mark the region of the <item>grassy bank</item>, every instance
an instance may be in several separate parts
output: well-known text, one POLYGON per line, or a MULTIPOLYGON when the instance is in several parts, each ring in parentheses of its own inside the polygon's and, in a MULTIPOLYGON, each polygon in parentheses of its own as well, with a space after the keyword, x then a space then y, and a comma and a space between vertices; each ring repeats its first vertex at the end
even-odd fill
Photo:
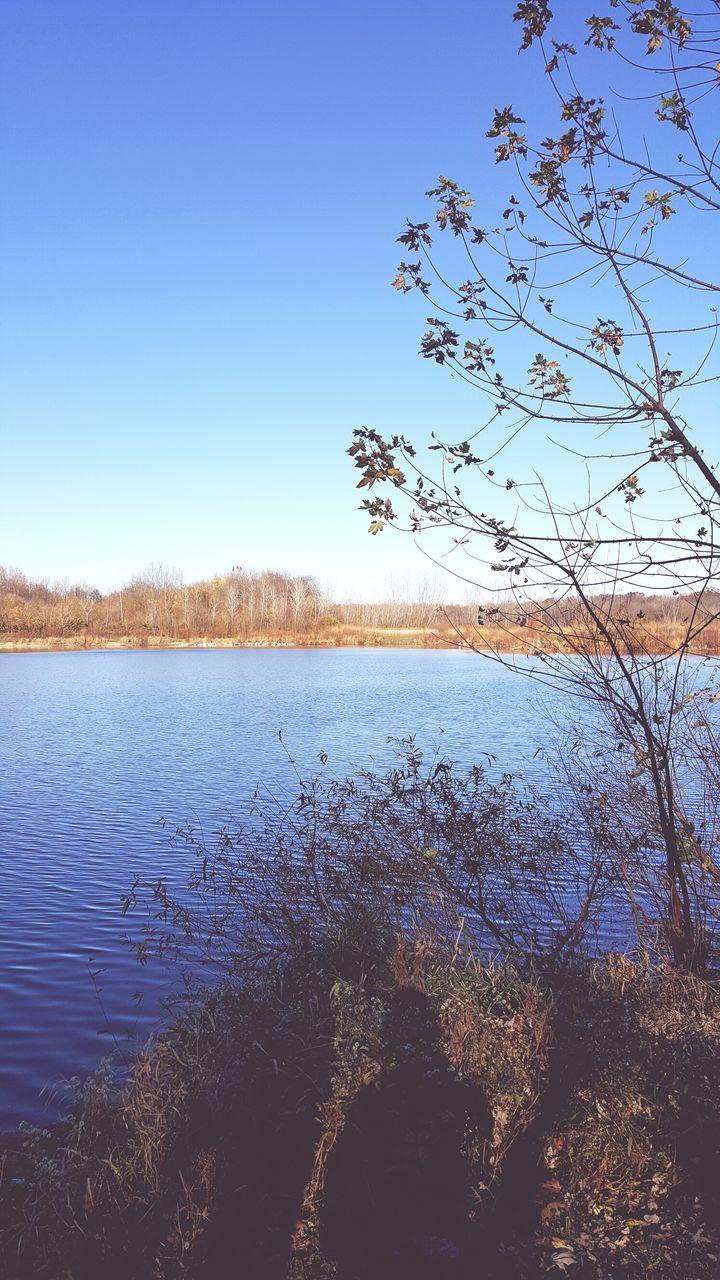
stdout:
MULTIPOLYGON (((473 648, 505 654, 574 654, 605 652, 602 642, 588 630, 574 626, 564 630, 558 626, 495 626, 488 624, 478 627, 465 623, 455 626, 443 621, 433 626, 373 626, 345 623, 333 619, 331 625, 323 623, 300 630, 267 630, 232 635, 200 634, 194 635, 150 634, 145 631, 126 634, 107 633, 93 629, 82 629, 56 635, 17 631, 0 633, 0 652, 31 652, 98 649, 285 648, 338 647, 473 648)), ((685 638, 682 623, 649 621, 643 624, 642 633, 629 631, 621 645, 628 651, 659 655, 677 652, 685 638)), ((701 656, 720 655, 720 623, 714 623, 694 639, 688 651, 701 656)))
POLYGON ((82 1087, 68 1121, 46 1130, 26 1128, 6 1139, 0 1155, 0 1275, 11 1280, 231 1280, 449 1280, 450 1276, 510 1280, 567 1274, 587 1280, 709 1280, 720 1273, 720 988, 714 896, 706 895, 707 965, 702 978, 672 969, 650 826, 631 851, 626 823, 648 817, 626 792, 602 791, 595 811, 581 786, 575 793, 586 809, 561 814, 506 775, 495 781, 478 767, 463 775, 435 754, 426 760, 411 739, 398 745, 397 765, 387 773, 301 779, 295 800, 264 798, 250 827, 221 831, 209 846, 195 830, 176 833, 192 871, 182 892, 159 879, 130 886, 121 910, 148 912, 139 958, 160 956, 197 975, 175 1006, 170 1028, 142 1051, 120 1084, 108 1069, 82 1087), (630 903, 638 958, 589 954, 624 904, 618 866, 637 889, 630 903))
POLYGON ((716 983, 686 979, 612 955, 563 976, 522 974, 510 964, 484 965, 467 948, 450 953, 418 937, 400 938, 359 917, 302 954, 288 954, 261 978, 251 973, 184 1007, 171 1030, 140 1055, 125 1086, 118 1092, 102 1074, 82 1090, 72 1119, 51 1131, 25 1130, 1 1158, 0 1209, 3 1276, 42 1279, 252 1276, 310 1280, 350 1277, 477 1275, 504 1278, 564 1273, 585 1277, 717 1277, 720 1182, 720 993, 716 983))
POLYGON ((178 649, 212 648, 217 649, 246 648, 380 647, 435 648, 457 647, 457 636, 450 629, 418 628, 374 628, 338 624, 333 628, 299 632, 264 633, 239 637, 216 637, 198 636, 179 639, 173 636, 140 634, 117 636, 84 633, 60 636, 0 635, 0 652, 30 652, 91 650, 178 649))

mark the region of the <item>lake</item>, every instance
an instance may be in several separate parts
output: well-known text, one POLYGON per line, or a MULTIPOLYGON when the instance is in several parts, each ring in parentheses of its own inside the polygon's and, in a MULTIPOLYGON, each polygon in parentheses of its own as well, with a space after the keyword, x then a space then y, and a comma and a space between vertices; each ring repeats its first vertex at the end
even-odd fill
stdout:
POLYGON ((416 735, 418 745, 466 765, 486 762, 483 753, 493 753, 499 770, 521 771, 543 784, 546 726, 540 689, 531 681, 465 650, 207 650, 34 653, 0 656, 0 831, 2 936, 0 942, 0 1013, 4 1048, 0 1065, 0 1127, 53 1118, 62 1102, 62 1080, 91 1071, 116 1042, 147 1034, 157 1021, 164 976, 139 967, 123 940, 120 898, 135 874, 183 878, 192 854, 171 844, 161 823, 200 826, 208 833, 249 811, 251 794, 258 782, 276 794, 295 794, 296 781, 278 732, 301 773, 313 774, 323 751, 337 776, 373 762, 382 770, 393 758, 388 736, 416 735))

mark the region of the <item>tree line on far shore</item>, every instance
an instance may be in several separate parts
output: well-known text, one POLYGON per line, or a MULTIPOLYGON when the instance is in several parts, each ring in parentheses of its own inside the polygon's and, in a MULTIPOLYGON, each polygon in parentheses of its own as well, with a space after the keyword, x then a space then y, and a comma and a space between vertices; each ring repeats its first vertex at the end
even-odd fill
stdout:
MULTIPOLYGON (((386 600, 372 603, 341 602, 328 599, 315 577, 269 570, 254 571, 235 566, 227 573, 187 584, 177 571, 153 564, 122 587, 106 593, 82 583, 34 581, 20 571, 0 567, 0 639, 166 637, 175 640, 195 638, 238 639, 277 635, 311 636, 349 630, 420 630, 482 648, 487 640, 507 649, 556 647, 562 632, 574 634, 581 622, 570 601, 539 601, 536 617, 530 610, 520 614, 512 599, 489 606, 473 602, 446 604, 432 582, 420 585, 413 600, 398 586, 386 600)), ((678 594, 673 598, 629 592, 606 604, 628 627, 628 637, 638 630, 657 647, 681 628, 692 603, 692 595, 678 594)), ((720 634, 707 635, 710 652, 720 651, 720 634)), ((719 592, 715 608, 720 612, 719 592)))
MULTIPOLYGON (((35 582, 20 571, 0 567, 0 636, 21 638, 66 637, 87 635, 100 637, 237 638, 273 634, 308 634, 345 627, 404 628, 429 628, 441 621, 439 602, 429 587, 419 591, 421 599, 408 601, 399 590, 392 593, 394 598, 375 604, 340 603, 329 600, 314 576, 268 570, 255 571, 235 566, 230 572, 187 584, 178 571, 154 564, 119 589, 104 593, 88 584, 35 582)), ((471 606, 452 610, 459 623, 469 620, 477 612, 471 606)))

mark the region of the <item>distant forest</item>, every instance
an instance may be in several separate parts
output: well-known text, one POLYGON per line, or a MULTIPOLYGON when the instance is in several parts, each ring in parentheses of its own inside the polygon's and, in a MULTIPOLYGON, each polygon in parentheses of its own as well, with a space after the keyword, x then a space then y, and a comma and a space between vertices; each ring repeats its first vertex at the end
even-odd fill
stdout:
MULTIPOLYGON (((393 643, 414 632, 413 644, 458 643, 464 639, 481 647, 523 649, 537 644, 558 646, 558 628, 577 639, 579 619, 570 604, 546 601, 537 609, 508 602, 494 606, 471 604, 442 605, 429 585, 415 601, 393 599, 371 604, 345 603, 327 600, 315 578, 270 571, 255 572, 236 567, 226 574, 186 585, 175 571, 154 565, 119 589, 108 593, 80 584, 35 582, 19 571, 0 567, 0 643, 58 641, 77 647, 97 641, 152 643, 210 640, 244 643, 393 643)), ((613 614, 642 632, 652 649, 672 647, 692 606, 692 596, 677 595, 669 597, 627 593, 614 600, 613 614)), ((720 652, 720 629, 715 622, 708 630, 701 652, 720 652)), ((705 594, 704 608, 720 616, 720 592, 705 594)))
MULTIPOLYGON (((185 584, 178 574, 161 566, 152 566, 119 589, 105 594, 86 585, 66 583, 51 585, 31 580, 21 572, 0 567, 0 638, 129 637, 162 637, 179 641, 197 638, 220 639, 306 635, 347 627, 426 629, 443 621, 437 601, 429 597, 415 602, 396 600, 373 604, 345 604, 328 602, 314 577, 270 571, 255 572, 237 568, 208 580, 185 584)), ((468 624, 476 617, 474 607, 452 609, 457 624, 468 624)))

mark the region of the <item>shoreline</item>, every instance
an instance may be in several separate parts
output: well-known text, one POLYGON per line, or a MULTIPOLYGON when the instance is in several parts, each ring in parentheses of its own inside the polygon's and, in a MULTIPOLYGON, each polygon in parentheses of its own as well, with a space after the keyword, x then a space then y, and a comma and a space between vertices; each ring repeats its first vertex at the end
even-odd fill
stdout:
POLYGON ((720 1011, 716 986, 609 951, 600 963, 536 977, 498 960, 486 964, 410 934, 398 935, 394 954, 370 931, 376 965, 370 999, 364 974, 337 948, 283 953, 303 977, 300 993, 269 968, 248 990, 239 974, 233 987, 187 1004, 170 1027, 135 1058, 123 1087, 112 1089, 100 1074, 87 1081, 66 1121, 0 1135, 0 1271, 15 1280, 54 1280, 61 1275, 148 1276, 158 1255, 180 1265, 188 1279, 223 1272, 231 1243, 238 1275, 282 1274, 300 1280, 336 1275, 337 1241, 349 1240, 355 1258, 363 1247, 356 1221, 369 1233, 372 1257, 464 1259, 468 1273, 512 1274, 540 1279, 569 1259, 589 1280, 611 1275, 715 1277, 719 1240, 714 1191, 718 1165, 703 1132, 715 1133, 720 1107, 714 1064, 720 1036, 720 1011), (393 1212, 384 1216, 368 1206, 369 1171, 393 1212), (422 1215, 431 1201, 439 1229, 426 1235, 422 1215), (630 1246, 635 1266, 622 1267, 630 1246))
POLYGON ((411 629, 399 629, 386 632, 373 630, 365 635, 319 636, 296 637, 291 639, 264 637, 242 639, 229 637, 174 639, 170 637, 96 637, 79 639, 74 637, 20 638, 13 640, 0 640, 0 653, 82 652, 115 651, 225 649, 301 649, 374 648, 471 649, 469 645, 438 634, 411 629))
MULTIPOLYGON (((134 651, 283 649, 289 650, 350 648, 354 649, 453 650, 478 652, 472 644, 458 640, 454 634, 445 635, 425 629, 399 629, 370 629, 360 633, 352 628, 343 634, 285 638, 259 637, 243 639, 230 637, 174 639, 166 636, 140 637, 75 637, 29 637, 0 640, 0 654, 62 653, 70 652, 134 651)), ((510 637, 504 635, 501 643, 486 643, 481 650, 505 656, 533 656, 528 645, 506 643, 510 637)), ((720 646, 712 649, 691 650, 687 656, 703 658, 720 658, 720 646)), ((569 647, 561 649, 554 645, 547 653, 568 654, 574 651, 569 647)), ((662 657, 660 647, 648 649, 648 656, 662 657)))

